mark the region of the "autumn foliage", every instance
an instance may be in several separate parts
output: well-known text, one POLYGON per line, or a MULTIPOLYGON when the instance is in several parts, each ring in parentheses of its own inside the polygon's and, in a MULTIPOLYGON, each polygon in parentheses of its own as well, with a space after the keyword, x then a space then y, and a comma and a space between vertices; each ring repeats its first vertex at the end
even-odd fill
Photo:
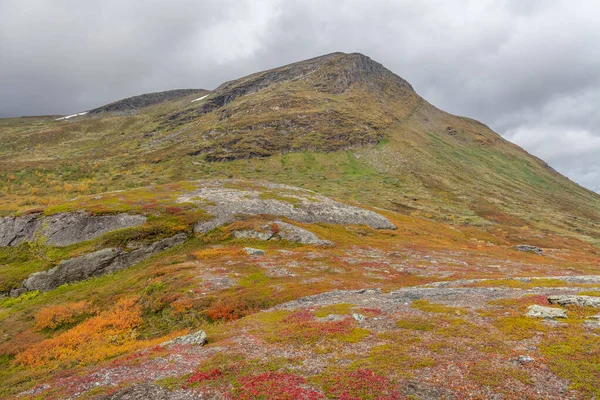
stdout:
POLYGON ((317 392, 306 387, 306 380, 302 377, 293 374, 270 372, 252 376, 244 376, 239 379, 240 386, 235 393, 235 398, 241 400, 261 399, 278 400, 311 400, 322 399, 325 397, 317 392))
MULTIPOLYGON (((16 356, 14 361, 19 364, 33 367, 45 365, 70 365, 95 363, 106 358, 130 351, 147 344, 136 340, 135 328, 142 324, 141 311, 136 298, 125 298, 120 300, 112 310, 106 311, 79 324, 65 332, 55 337, 41 341, 16 356)), ((44 318, 42 324, 48 323, 54 319, 44 318)), ((48 315, 55 315, 48 311, 48 315)))
POLYGON ((86 301, 81 301, 62 305, 51 306, 44 308, 37 313, 35 317, 35 328, 39 330, 49 329, 52 330, 62 326, 71 324, 78 321, 87 314, 93 314, 94 312, 90 305, 86 301))

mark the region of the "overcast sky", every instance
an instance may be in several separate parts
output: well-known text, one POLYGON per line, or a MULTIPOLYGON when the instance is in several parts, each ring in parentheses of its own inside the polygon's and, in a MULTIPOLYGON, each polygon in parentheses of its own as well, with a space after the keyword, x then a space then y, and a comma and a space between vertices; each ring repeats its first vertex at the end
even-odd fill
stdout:
POLYGON ((446 111, 478 119, 582 185, 600 193, 600 2, 596 0, 345 0, 138 0, 0 0, 0 117, 27 115, 75 113, 131 95, 176 88, 215 88, 218 84, 253 72, 336 51, 364 53, 410 82, 421 96, 446 111))

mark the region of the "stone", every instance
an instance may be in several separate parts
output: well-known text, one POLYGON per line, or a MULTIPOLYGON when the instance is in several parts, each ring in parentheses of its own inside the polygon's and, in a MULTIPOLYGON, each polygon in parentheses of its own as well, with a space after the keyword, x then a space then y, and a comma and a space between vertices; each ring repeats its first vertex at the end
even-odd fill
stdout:
POLYGON ((550 304, 557 304, 562 306, 571 305, 571 304, 588 307, 600 307, 600 297, 591 296, 563 295, 555 295, 553 296, 549 296, 548 300, 550 304))
POLYGON ((565 310, 558 308, 546 307, 537 305, 529 306, 526 316, 536 318, 552 319, 561 318, 567 318, 567 314, 565 310))
POLYGON ((56 246, 65 246, 93 239, 111 231, 119 229, 142 225, 146 222, 146 216, 124 213, 113 215, 94 215, 87 212, 74 212, 59 213, 49 216, 44 216, 40 213, 31 214, 18 217, 8 217, 0 218, 0 247, 15 246, 25 241, 40 240, 49 245, 56 246))
POLYGON ((162 346, 179 344, 182 345, 197 345, 201 346, 205 344, 207 340, 207 336, 205 331, 201 330, 194 333, 178 337, 169 341, 165 342, 161 344, 162 346))
POLYGON ((520 244, 522 245, 518 245, 514 246, 515 249, 522 252, 528 252, 535 253, 539 255, 543 255, 543 250, 540 248, 535 246, 520 244))
POLYGON ((0 247, 15 246, 25 241, 31 241, 33 238, 40 225, 40 218, 39 220, 40 213, 32 214, 19 217, 6 217, 0 218, 0 247))
POLYGON ((50 291, 61 285, 75 282, 117 271, 134 265, 157 253, 182 243, 188 238, 186 234, 181 233, 129 252, 116 248, 107 248, 75 258, 62 261, 55 267, 46 271, 36 272, 23 281, 21 288, 11 290, 11 296, 20 294, 26 291, 36 290, 43 291, 50 291))
POLYGON ((253 256, 263 256, 267 253, 264 250, 247 247, 246 247, 243 249, 248 255, 253 256))
POLYGON ((366 318, 364 315, 356 313, 353 313, 352 316, 358 323, 363 322, 367 319, 366 318))
POLYGON ((326 223, 348 225, 366 225, 375 229, 397 229, 386 217, 375 212, 337 202, 319 194, 305 189, 279 184, 229 180, 221 181, 204 181, 198 182, 198 188, 179 197, 177 202, 196 203, 214 217, 212 220, 199 222, 195 227, 195 232, 204 233, 221 226, 234 222, 239 216, 258 215, 269 215, 277 217, 284 217, 294 221, 306 223, 326 223))
POLYGON ((516 360, 518 363, 523 364, 533 362, 536 360, 534 358, 528 355, 523 355, 525 356, 519 356, 516 360))

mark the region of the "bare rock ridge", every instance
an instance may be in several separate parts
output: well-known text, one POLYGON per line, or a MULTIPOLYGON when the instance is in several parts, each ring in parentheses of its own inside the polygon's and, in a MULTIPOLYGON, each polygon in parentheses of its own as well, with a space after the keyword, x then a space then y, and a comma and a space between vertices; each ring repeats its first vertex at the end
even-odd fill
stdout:
POLYGON ((32 274, 23 282, 21 288, 11 290, 11 296, 15 297, 24 292, 33 290, 46 291, 52 290, 63 284, 75 282, 117 271, 134 265, 157 253, 161 252, 184 242, 188 238, 186 234, 181 233, 140 248, 127 252, 119 248, 107 248, 75 258, 60 262, 57 266, 47 271, 43 271, 32 274))
POLYGON ((89 111, 89 114, 112 113, 118 113, 135 111, 135 110, 153 105, 166 101, 194 94, 205 94, 210 92, 203 89, 177 89, 168 91, 149 93, 135 96, 117 101, 94 109, 89 111))
POLYGON ((93 215, 84 211, 80 212, 59 213, 49 216, 43 216, 39 213, 16 217, 8 217, 0 218, 0 247, 15 246, 25 241, 32 241, 39 238, 47 244, 55 246, 66 246, 98 237, 105 233, 119 229, 141 225, 146 222, 146 216, 123 213, 115 215, 93 215))
POLYGON ((213 181, 211 182, 199 182, 198 188, 179 197, 178 202, 194 202, 208 211, 214 218, 209 221, 203 221, 195 225, 195 232, 205 233, 213 229, 233 222, 241 216, 248 215, 268 215, 287 218, 294 221, 305 223, 327 223, 349 225, 366 225, 375 229, 397 229, 386 217, 372 211, 340 203, 311 191, 290 186, 278 184, 241 181, 213 181))
POLYGON ((294 63, 277 68, 257 73, 238 79, 223 83, 204 101, 198 109, 193 109, 173 114, 170 119, 175 120, 186 119, 190 114, 199 115, 211 112, 230 103, 239 97, 254 93, 279 83, 303 79, 312 81, 316 90, 333 93, 343 93, 352 83, 361 82, 381 88, 389 83, 383 78, 389 78, 399 85, 413 91, 412 87, 408 82, 391 72, 381 64, 360 53, 353 53, 349 54, 338 52, 294 63), (313 79, 315 74, 320 75, 318 79, 313 79))

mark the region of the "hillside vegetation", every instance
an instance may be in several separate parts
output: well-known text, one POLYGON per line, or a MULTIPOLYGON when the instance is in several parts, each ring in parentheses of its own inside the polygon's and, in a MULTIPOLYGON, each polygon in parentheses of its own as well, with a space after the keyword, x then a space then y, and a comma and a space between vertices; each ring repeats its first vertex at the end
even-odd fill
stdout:
POLYGON ((229 81, 214 90, 180 90, 148 94, 122 100, 67 119, 52 116, 0 119, 0 240, 11 237, 0 250, 0 397, 29 399, 98 398, 109 400, 156 398, 261 399, 432 399, 475 398, 590 399, 600 397, 600 308, 600 196, 580 187, 479 122, 443 112, 421 98, 406 81, 364 55, 335 53, 229 81), (121 228, 89 231, 89 235, 58 246, 44 236, 50 221, 97 221, 126 215, 140 222, 121 228), (24 284, 30 278, 59 274, 66 265, 78 265, 80 278, 34 290, 24 284), (549 307, 568 318, 527 317, 533 306, 549 307), (87 274, 94 255, 112 252, 117 257, 87 274), (159 242, 179 237, 172 247, 134 256, 159 242), (550 299, 567 295, 579 300, 555 304, 550 299), (198 339, 200 329, 207 334, 207 343, 189 342, 198 339), (19 220, 38 225, 19 231, 19 220), (130 256, 135 262, 119 263, 130 256))
POLYGON ((256 74, 222 85, 201 101, 192 102, 198 93, 155 104, 127 114, 105 112, 59 121, 52 117, 4 119, 0 121, 0 179, 3 183, 0 212, 4 214, 60 203, 75 196, 183 180, 230 176, 287 183, 312 189, 337 198, 452 222, 477 224, 498 223, 519 226, 529 225, 594 241, 600 231, 600 197, 567 179, 477 121, 451 115, 437 109, 418 96, 405 81, 363 55, 335 53, 330 55, 256 74))

